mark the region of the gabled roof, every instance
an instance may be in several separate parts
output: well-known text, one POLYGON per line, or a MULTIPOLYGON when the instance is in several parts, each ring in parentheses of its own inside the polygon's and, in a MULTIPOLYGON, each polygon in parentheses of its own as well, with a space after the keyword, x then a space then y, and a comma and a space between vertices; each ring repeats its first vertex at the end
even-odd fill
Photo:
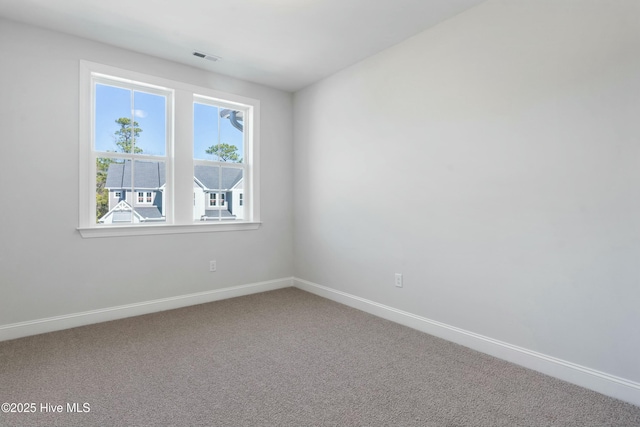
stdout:
POLYGON ((233 188, 242 178, 243 170, 241 169, 222 167, 222 176, 220 177, 220 166, 195 165, 194 169, 195 177, 203 186, 205 190, 228 190, 233 188))
POLYGON ((123 222, 129 223, 132 219, 132 213, 137 217, 140 222, 158 220, 164 219, 158 208, 154 206, 146 207, 137 207, 133 208, 130 204, 123 200, 122 200, 101 218, 100 217, 99 222, 104 222, 107 217, 112 216, 112 223, 123 222))
MULTIPOLYGON (((195 165, 194 170, 194 177, 197 181, 205 190, 229 190, 235 187, 242 181, 243 173, 242 169, 222 167, 222 176, 220 176, 220 166, 195 165)), ((159 189, 166 184, 166 170, 164 162, 142 161, 136 160, 134 171, 135 189, 159 189)), ((126 189, 131 190, 131 161, 127 160, 123 162, 111 163, 108 170, 105 188, 114 190, 121 189, 126 189)))
POLYGON ((134 207, 134 211, 146 220, 153 220, 162 219, 163 217, 158 207, 154 206, 148 207, 134 207))
MULTIPOLYGON (((164 162, 142 161, 135 161, 134 175, 135 185, 135 189, 159 189, 166 181, 166 170, 164 162)), ((105 188, 116 189, 131 189, 131 161, 128 160, 123 162, 111 163, 108 170, 105 188)))

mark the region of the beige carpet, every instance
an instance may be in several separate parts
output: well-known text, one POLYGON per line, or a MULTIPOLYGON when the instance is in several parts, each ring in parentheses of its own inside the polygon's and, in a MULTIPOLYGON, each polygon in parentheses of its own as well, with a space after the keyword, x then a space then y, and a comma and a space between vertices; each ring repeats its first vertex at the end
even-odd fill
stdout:
POLYGON ((0 426, 422 426, 640 426, 640 408, 517 366, 295 289, 286 289, 20 339, 0 343, 0 402, 36 403, 35 413, 0 413, 0 426), (44 412, 61 404, 64 413, 44 412), (80 414, 69 409, 90 410, 80 414))

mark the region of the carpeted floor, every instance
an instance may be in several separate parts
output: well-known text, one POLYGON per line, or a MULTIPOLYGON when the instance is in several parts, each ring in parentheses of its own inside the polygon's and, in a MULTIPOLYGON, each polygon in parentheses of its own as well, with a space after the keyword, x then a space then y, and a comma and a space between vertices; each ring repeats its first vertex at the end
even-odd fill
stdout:
POLYGON ((445 426, 640 426, 640 407, 630 405, 341 305, 294 288, 275 291, 4 342, 0 342, 0 402, 35 404, 35 413, 0 413, 1 426, 445 426), (63 414, 49 412, 57 405, 62 405, 63 414))

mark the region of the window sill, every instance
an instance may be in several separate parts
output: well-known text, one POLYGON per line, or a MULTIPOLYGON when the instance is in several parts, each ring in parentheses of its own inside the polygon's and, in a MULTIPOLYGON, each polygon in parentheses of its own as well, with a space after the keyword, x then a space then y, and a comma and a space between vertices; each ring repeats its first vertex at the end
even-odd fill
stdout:
POLYGON ((137 236, 152 235, 175 234, 200 233, 214 232, 233 231, 255 230, 260 227, 261 222, 242 222, 224 223, 201 223, 182 225, 152 224, 146 225, 110 226, 110 225, 95 227, 81 227, 77 228, 83 238, 119 237, 124 236, 137 236))

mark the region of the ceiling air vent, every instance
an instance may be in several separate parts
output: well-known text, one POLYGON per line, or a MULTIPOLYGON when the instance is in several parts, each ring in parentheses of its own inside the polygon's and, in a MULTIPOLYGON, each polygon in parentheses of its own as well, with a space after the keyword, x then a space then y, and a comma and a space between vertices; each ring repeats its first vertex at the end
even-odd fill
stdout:
POLYGON ((194 56, 212 61, 214 62, 220 60, 221 58, 217 56, 209 54, 202 53, 197 51, 194 51, 193 54, 194 56))

